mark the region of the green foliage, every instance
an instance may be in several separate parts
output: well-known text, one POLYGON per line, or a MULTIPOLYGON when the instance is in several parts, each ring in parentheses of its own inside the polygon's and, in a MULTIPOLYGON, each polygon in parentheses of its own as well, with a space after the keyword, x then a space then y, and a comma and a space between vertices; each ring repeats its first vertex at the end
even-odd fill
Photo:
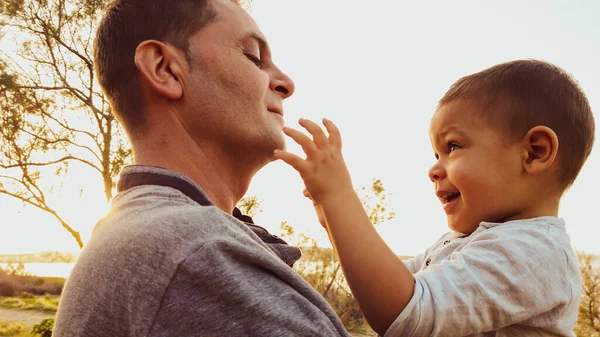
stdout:
POLYGON ((32 335, 36 335, 42 337, 51 337, 53 331, 55 320, 51 318, 50 319, 46 319, 42 320, 39 324, 33 326, 32 333, 32 335))
POLYGON ((584 337, 600 337, 600 268, 597 267, 600 263, 598 257, 584 252, 578 252, 578 256, 579 260, 582 279, 582 295, 580 303, 579 314, 575 330, 577 336, 584 337))
POLYGON ((15 335, 25 331, 26 330, 26 326, 24 324, 15 322, 4 322, 0 321, 0 336, 11 336, 9 337, 15 336, 15 335))
POLYGON ((20 297, 23 298, 30 298, 28 299, 34 298, 34 295, 28 292, 21 292, 20 297))
POLYGON ((59 296, 45 295, 47 296, 16 297, 0 297, 0 306, 6 308, 25 310, 32 310, 45 312, 50 313, 56 313, 58 307, 59 301, 59 296))
POLYGON ((388 210, 389 203, 388 196, 383 185, 383 182, 379 179, 374 179, 370 189, 363 187, 358 191, 362 196, 361 200, 372 224, 377 225, 385 221, 393 219, 396 215, 395 212, 388 210))
POLYGON ((258 213, 263 212, 260 208, 260 204, 261 202, 256 195, 246 195, 238 202, 237 207, 243 214, 253 217, 258 213))

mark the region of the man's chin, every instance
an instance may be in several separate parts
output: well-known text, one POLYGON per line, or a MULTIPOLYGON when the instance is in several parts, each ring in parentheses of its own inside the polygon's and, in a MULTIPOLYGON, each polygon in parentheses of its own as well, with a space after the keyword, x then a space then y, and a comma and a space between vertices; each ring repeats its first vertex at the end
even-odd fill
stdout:
POLYGON ((264 156, 264 159, 270 162, 275 160, 274 155, 274 150, 286 150, 287 148, 285 140, 281 134, 281 137, 271 137, 270 139, 266 139, 262 142, 254 146, 254 150, 257 151, 256 154, 258 156, 264 156))
POLYGON ((284 138, 282 138, 280 143, 275 149, 284 151, 287 150, 287 144, 284 138))
POLYGON ((287 149, 287 145, 285 137, 283 133, 279 131, 279 133, 270 139, 269 140, 265 140, 265 144, 269 144, 272 153, 275 150, 281 150, 285 151, 287 149))
POLYGON ((276 160, 274 156, 274 152, 275 150, 279 150, 283 151, 287 150, 287 147, 285 142, 281 142, 283 143, 276 145, 278 146, 274 146, 270 152, 270 157, 269 155, 270 162, 274 161, 276 160))

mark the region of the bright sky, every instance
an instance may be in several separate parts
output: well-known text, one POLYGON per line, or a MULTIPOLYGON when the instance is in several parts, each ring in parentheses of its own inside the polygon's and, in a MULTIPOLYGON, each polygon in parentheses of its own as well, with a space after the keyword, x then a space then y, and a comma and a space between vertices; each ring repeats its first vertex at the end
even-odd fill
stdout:
MULTIPOLYGON (((434 160, 428 137, 428 124, 437 101, 457 78, 501 62, 524 58, 543 59, 564 68, 577 79, 588 97, 600 125, 600 62, 600 2, 591 0, 583 1, 417 1, 254 0, 252 14, 271 44, 275 61, 296 82, 297 92, 285 104, 287 124, 293 127, 300 116, 316 120, 326 117, 337 123, 344 139, 344 153, 356 187, 369 185, 374 177, 381 179, 391 196, 391 205, 398 218, 378 226, 380 233, 398 255, 414 255, 423 251, 447 230, 444 214, 426 173, 434 160)), ((321 231, 310 203, 301 195, 302 183, 296 172, 282 163, 273 163, 258 173, 249 192, 260 197, 263 211, 254 220, 277 234, 280 221, 287 220, 298 230, 320 238, 321 244, 326 244, 325 234, 321 231)), ((8 198, 0 196, 0 253, 20 253, 53 250, 75 251, 77 247, 69 236, 52 218, 8 198)), ((563 200, 560 211, 576 248, 600 254, 600 227, 594 209, 598 207, 600 184, 600 148, 598 143, 574 186, 563 200)), ((71 181, 65 185, 56 205, 87 239, 94 224, 106 209, 99 178, 73 165, 71 181), (78 195, 81 187, 85 189, 80 199, 78 195)), ((298 153, 298 147, 290 143, 290 149, 298 153)))

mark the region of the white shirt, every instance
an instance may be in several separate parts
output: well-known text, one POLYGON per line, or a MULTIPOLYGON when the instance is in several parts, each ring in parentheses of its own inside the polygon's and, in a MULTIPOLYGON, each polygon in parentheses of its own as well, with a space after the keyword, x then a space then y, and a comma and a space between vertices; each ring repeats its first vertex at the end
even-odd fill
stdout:
POLYGON ((534 218, 503 223, 481 223, 477 230, 468 236, 454 232, 445 234, 423 254, 407 261, 406 264, 415 277, 415 290, 412 298, 404 310, 386 332, 385 337, 396 336, 486 336, 506 337, 529 336, 575 336, 573 330, 577 317, 582 286, 577 256, 571 245, 563 220, 553 217, 534 218))

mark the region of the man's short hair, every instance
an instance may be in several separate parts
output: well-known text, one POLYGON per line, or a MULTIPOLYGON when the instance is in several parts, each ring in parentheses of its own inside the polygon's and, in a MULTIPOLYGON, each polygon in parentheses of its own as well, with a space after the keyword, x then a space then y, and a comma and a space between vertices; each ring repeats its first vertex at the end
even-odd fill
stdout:
POLYGON ((559 67, 546 62, 535 60, 519 60, 493 66, 480 72, 466 76, 455 82, 439 102, 439 106, 458 99, 466 99, 471 101, 486 114, 485 118, 494 126, 501 126, 501 131, 514 140, 520 139, 532 128, 539 125, 547 126, 555 132, 559 140, 559 146, 557 158, 559 162, 559 182, 565 190, 573 183, 591 152, 594 140, 595 124, 590 105, 584 93, 574 79, 559 67))
POLYGON ((211 0, 115 0, 109 5, 97 30, 94 46, 94 56, 95 68, 99 83, 107 96, 116 117, 128 131, 132 129, 133 124, 143 123, 142 111, 144 102, 141 98, 138 80, 139 72, 134 61, 135 50, 139 44, 146 40, 157 40, 167 42, 184 51, 189 60, 189 38, 215 18, 216 14, 211 4, 211 0))

